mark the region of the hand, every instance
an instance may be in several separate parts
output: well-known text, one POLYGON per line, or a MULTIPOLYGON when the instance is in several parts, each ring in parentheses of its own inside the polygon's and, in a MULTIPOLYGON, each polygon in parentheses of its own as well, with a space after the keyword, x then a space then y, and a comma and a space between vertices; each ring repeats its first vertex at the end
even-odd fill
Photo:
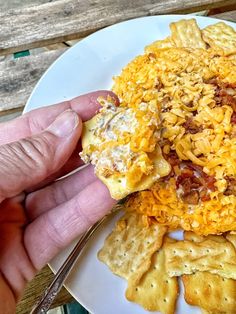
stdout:
POLYGON ((102 91, 85 95, 66 102, 32 111, 10 122, 0 124, 0 303, 1 313, 14 313, 16 304, 20 297, 27 282, 31 280, 37 272, 63 248, 111 209, 115 202, 110 196, 108 190, 94 175, 93 167, 89 166, 70 176, 56 181, 55 180, 83 164, 78 155, 80 147, 79 140, 82 129, 82 122, 91 118, 99 108, 97 97, 110 95, 116 97, 110 92, 102 91))

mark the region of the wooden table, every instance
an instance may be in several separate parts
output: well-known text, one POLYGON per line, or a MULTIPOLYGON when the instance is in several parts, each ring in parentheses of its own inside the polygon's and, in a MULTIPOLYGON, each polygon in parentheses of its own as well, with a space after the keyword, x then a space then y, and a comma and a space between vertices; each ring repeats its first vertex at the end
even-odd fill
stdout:
MULTIPOLYGON (((190 13, 202 11, 207 15, 236 22, 236 0, 158 0, 154 1, 130 0, 86 0, 29 0, 30 5, 24 8, 24 0, 20 7, 0 12, 0 121, 5 121, 20 115, 33 88, 41 76, 54 60, 77 41, 97 30, 121 21, 137 17, 162 14, 179 13, 190 13), (17 58, 22 51, 26 51, 21 58, 17 58)), ((53 275, 49 268, 45 267, 30 284, 26 290, 23 298, 17 309, 18 314, 27 313, 53 275)), ((63 289, 53 305, 57 306, 72 301, 72 297, 63 289)))

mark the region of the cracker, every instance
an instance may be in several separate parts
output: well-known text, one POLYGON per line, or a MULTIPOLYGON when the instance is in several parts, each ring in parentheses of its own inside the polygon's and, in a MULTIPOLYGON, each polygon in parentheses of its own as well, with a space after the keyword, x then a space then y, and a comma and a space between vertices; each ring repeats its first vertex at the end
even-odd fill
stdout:
POLYGON ((183 19, 179 21, 171 23, 170 27, 172 34, 172 39, 177 47, 178 47, 201 48, 206 49, 206 43, 203 41, 201 32, 197 24, 195 19, 189 19, 187 20, 183 19))
POLYGON ((179 289, 178 288, 178 282, 176 277, 171 277, 166 273, 165 266, 165 255, 162 249, 159 251, 154 253, 152 257, 150 267, 147 272, 143 274, 138 284, 136 284, 131 280, 128 285, 126 292, 126 297, 128 300, 139 304, 147 310, 150 311, 159 311, 166 314, 174 314, 179 289))
POLYGON ((208 26, 202 30, 202 35, 204 40, 211 48, 223 50, 223 51, 226 56, 231 54, 235 54, 236 52, 236 33, 234 29, 230 26, 224 23, 224 22, 221 22, 208 26))
POLYGON ((230 233, 227 234, 226 237, 227 240, 232 243, 235 248, 236 248, 236 234, 230 232, 230 233))
MULTIPOLYGON (((145 114, 147 120, 137 119, 136 114, 138 110, 133 108, 118 107, 111 101, 103 100, 103 106, 99 113, 89 120, 84 123, 83 128, 82 144, 83 150, 80 155, 85 164, 91 162, 95 167, 95 174, 108 188, 113 199, 119 200, 134 192, 150 188, 156 180, 169 174, 171 170, 170 164, 165 159, 162 154, 161 148, 157 145, 159 122, 159 112, 155 106, 156 114, 151 111, 150 106, 146 107, 150 109, 145 114), (153 135, 148 140, 143 138, 140 134, 140 129, 145 130, 153 135), (148 141, 150 152, 139 143, 148 141), (132 148, 131 141, 141 147, 132 148)), ((139 114, 144 115, 144 111, 139 109, 139 114)))
POLYGON ((145 47, 145 52, 147 53, 151 53, 156 51, 157 50, 162 49, 171 48, 175 47, 175 45, 171 37, 168 37, 162 40, 158 40, 149 45, 145 47))
POLYGON ((236 54, 233 54, 228 57, 231 62, 235 65, 236 65, 236 54))
POLYGON ((206 240, 206 239, 215 241, 220 243, 224 243, 228 241, 223 237, 224 236, 214 235, 202 236, 190 231, 185 231, 184 234, 184 239, 190 241, 196 242, 200 242, 206 240))
POLYGON ((189 240, 180 241, 173 243, 165 243, 166 267, 167 271, 170 276, 180 276, 184 274, 191 274, 197 271, 209 271, 210 273, 217 274, 223 277, 231 279, 236 279, 236 252, 234 246, 222 236, 217 236, 220 237, 217 241, 214 239, 206 237, 202 240, 197 242, 187 241, 189 240))
POLYGON ((218 313, 232 314, 236 312, 236 280, 222 278, 221 276, 207 272, 197 272, 192 275, 184 275, 182 278, 184 285, 185 292, 184 294, 185 300, 188 304, 198 306, 202 308, 209 313, 218 313))
POLYGON ((164 235, 166 231, 166 227, 155 224, 148 226, 144 226, 142 222, 142 215, 127 213, 120 219, 112 232, 106 239, 103 248, 98 253, 98 258, 108 266, 114 274, 118 275, 128 280, 135 273, 136 282, 142 275, 142 274, 149 269, 151 262, 151 257, 155 251, 156 251, 161 247, 164 235))

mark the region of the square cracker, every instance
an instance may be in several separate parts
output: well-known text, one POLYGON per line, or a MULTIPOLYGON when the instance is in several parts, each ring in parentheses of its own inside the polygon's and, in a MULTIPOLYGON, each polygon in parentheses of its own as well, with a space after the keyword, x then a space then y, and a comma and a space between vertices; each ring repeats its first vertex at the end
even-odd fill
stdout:
MULTIPOLYGON (((174 314, 179 289, 178 286, 178 282, 176 277, 171 277, 166 273, 165 266, 165 255, 162 249, 159 251, 154 253, 152 257, 150 267, 147 272, 143 274, 138 284, 136 284, 131 280, 128 285, 126 292, 126 297, 128 300, 139 304, 147 310, 150 311, 159 311, 166 314, 174 314)), ((169 242, 169 237, 164 240, 169 242)))
POLYGON ((230 26, 223 22, 221 22, 208 26, 202 30, 202 35, 205 42, 209 44, 211 48, 213 48, 217 50, 219 49, 223 51, 226 56, 231 54, 235 54, 236 52, 236 31, 230 26))
POLYGON ((185 300, 188 304, 198 306, 202 308, 207 312, 217 314, 221 313, 230 314, 236 314, 236 281, 231 279, 222 278, 221 276, 207 272, 197 272, 192 275, 184 275, 182 278, 184 285, 185 292, 184 293, 185 300))
POLYGON ((109 236, 106 239, 103 248, 98 253, 98 258, 108 266, 114 274, 118 275, 128 280, 135 274, 135 280, 138 281, 141 276, 149 269, 151 262, 151 257, 162 245, 164 235, 166 232, 166 227, 155 224, 148 226, 144 226, 142 216, 134 213, 127 213, 119 220, 116 226, 109 236))
POLYGON ((189 20, 182 19, 181 21, 170 23, 170 28, 172 33, 171 37, 177 47, 198 48, 206 49, 206 44, 203 40, 201 31, 198 26, 195 19, 187 19, 189 20))
MULTIPOLYGON (((234 246, 222 236, 218 236, 216 241, 215 236, 208 237, 201 237, 194 242, 192 240, 176 241, 176 243, 165 243, 166 267, 167 271, 170 276, 180 276, 184 274, 191 274, 197 271, 209 271, 210 273, 217 274, 223 277, 231 279, 236 279, 236 252, 234 246)), ((189 238, 189 233, 185 233, 185 237, 189 238)), ((197 235, 195 235, 196 240, 197 235)))
MULTIPOLYGON (((202 308, 202 314, 216 314, 232 314, 236 312, 236 281, 231 279, 227 279, 215 274, 212 274, 208 272, 197 272, 192 275, 185 275, 182 277, 185 289, 185 295, 184 295, 186 302, 192 305, 198 306, 202 308)), ((228 234, 228 239, 226 240, 224 237, 216 235, 210 235, 206 237, 197 235, 193 232, 185 232, 184 235, 185 240, 196 242, 200 242, 207 238, 208 239, 214 240, 219 243, 225 243, 228 240, 234 244, 236 244, 236 235, 228 234)))

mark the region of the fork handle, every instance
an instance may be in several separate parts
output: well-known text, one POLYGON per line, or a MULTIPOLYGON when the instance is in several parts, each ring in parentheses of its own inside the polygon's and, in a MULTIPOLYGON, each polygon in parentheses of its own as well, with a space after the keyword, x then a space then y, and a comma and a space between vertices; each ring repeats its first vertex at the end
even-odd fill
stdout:
POLYGON ((78 242, 56 274, 53 280, 31 311, 30 314, 46 314, 54 300, 64 283, 71 270, 75 264, 83 249, 86 244, 91 237, 100 225, 106 220, 107 216, 105 216, 97 222, 86 231, 81 237, 78 242))

